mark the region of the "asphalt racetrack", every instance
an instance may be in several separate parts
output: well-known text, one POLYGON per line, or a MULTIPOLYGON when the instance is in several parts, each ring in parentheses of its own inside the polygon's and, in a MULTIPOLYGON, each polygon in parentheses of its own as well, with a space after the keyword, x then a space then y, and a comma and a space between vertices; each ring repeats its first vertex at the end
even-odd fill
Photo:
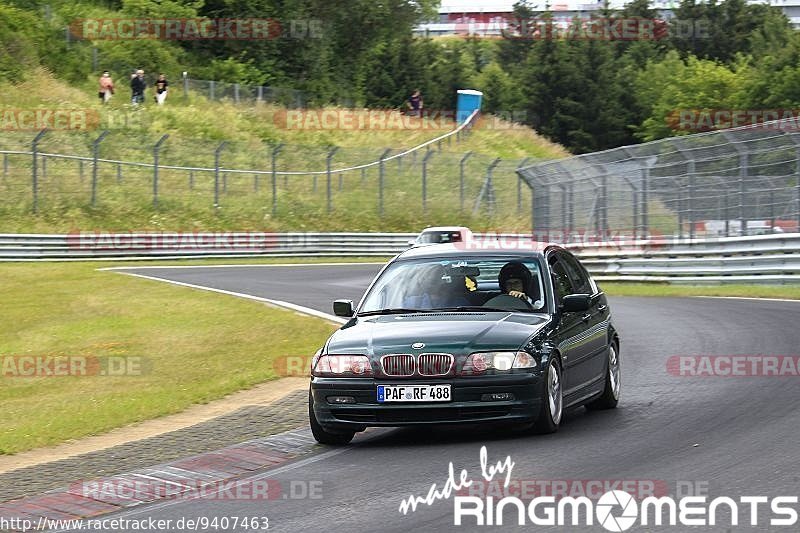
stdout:
MULTIPOLYGON (((654 486, 661 495, 687 496, 691 491, 715 496, 797 496, 800 492, 800 377, 687 377, 670 374, 666 364, 672 355, 797 355, 800 351, 800 302, 704 298, 642 298, 610 297, 614 323, 620 332, 623 388, 618 409, 591 413, 582 408, 569 412, 556 435, 532 436, 503 430, 469 427, 431 429, 371 429, 359 435, 345 448, 318 447, 320 451, 265 475, 287 483, 321 488, 315 496, 262 501, 166 501, 123 512, 119 517, 176 519, 188 517, 269 516, 269 531, 306 531, 381 532, 506 530, 523 531, 607 531, 596 522, 589 527, 517 525, 514 510, 505 515, 512 525, 477 527, 474 518, 467 518, 462 527, 455 527, 453 496, 422 505, 405 515, 398 510, 402 501, 412 495, 424 497, 433 483, 442 489, 452 460, 456 474, 463 468, 476 483, 481 479, 480 449, 485 445, 490 466, 509 457, 513 460, 512 486, 537 486, 542 490, 568 486, 572 496, 577 485, 590 488, 604 482, 606 487, 647 491, 654 486)), ((333 298, 358 299, 380 266, 376 265, 340 266, 264 266, 125 269, 143 275, 290 302, 330 313, 333 298)), ((756 526, 749 525, 750 513, 741 514, 746 523, 731 527, 729 514, 720 512, 718 525, 695 528, 702 531, 798 531, 798 527, 769 526, 769 506, 762 506, 756 526)), ((678 525, 663 531, 688 531, 690 527, 678 525)), ((661 529, 637 524, 632 531, 661 529)))

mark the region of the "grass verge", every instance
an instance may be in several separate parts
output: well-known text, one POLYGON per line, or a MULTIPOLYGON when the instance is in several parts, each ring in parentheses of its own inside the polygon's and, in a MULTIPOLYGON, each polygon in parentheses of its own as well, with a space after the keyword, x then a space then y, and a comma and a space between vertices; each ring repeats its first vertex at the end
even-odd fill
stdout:
POLYGON ((0 394, 4 415, 0 421, 0 454, 10 454, 103 432, 124 425, 178 412, 193 404, 204 403, 276 377, 271 362, 284 355, 307 355, 313 353, 336 327, 323 321, 249 301, 202 291, 196 291, 96 270, 97 264, 72 264, 0 265, 0 291, 4 296, 4 333, 0 339, 0 355, 3 359, 0 394), (67 356, 139 358, 141 375, 114 376, 10 377, 5 375, 19 369, 17 356, 67 356))
POLYGON ((602 289, 610 296, 640 296, 663 297, 712 296, 788 299, 800 299, 800 285, 721 285, 709 286, 625 283, 601 283, 602 289))

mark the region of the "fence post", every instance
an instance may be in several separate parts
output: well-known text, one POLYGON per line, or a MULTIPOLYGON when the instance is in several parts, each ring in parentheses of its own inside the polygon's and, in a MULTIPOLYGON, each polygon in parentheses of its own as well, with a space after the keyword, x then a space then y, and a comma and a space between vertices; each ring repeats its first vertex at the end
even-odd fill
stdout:
POLYGON ((747 226, 747 222, 745 219, 745 203, 747 191, 746 182, 748 171, 747 164, 748 166, 748 157, 746 153, 740 154, 739 183, 739 209, 740 227, 741 235, 746 235, 747 226))
POLYGON ((121 183, 122 179, 122 165, 121 163, 117 163, 117 171, 116 175, 117 183, 121 183))
POLYGON ((464 169, 467 159, 471 156, 473 152, 469 150, 461 159, 459 165, 460 165, 459 178, 459 186, 460 208, 460 212, 463 212, 464 208, 464 199, 465 193, 464 180, 465 176, 464 169))
POLYGON ((724 208, 724 229, 726 237, 730 236, 730 193, 726 188, 724 198, 725 203, 724 208))
POLYGON ((798 150, 797 159, 796 183, 795 188, 796 186, 797 211, 797 215, 798 231, 800 231, 800 150, 798 150))
POLYGON ((686 208, 687 206, 687 217, 689 225, 689 239, 693 239, 695 237, 694 210, 695 180, 695 163, 693 159, 688 161, 688 191, 686 208))
POLYGON ((188 99, 189 84, 188 73, 184 71, 182 74, 183 84, 183 92, 184 100, 187 101, 188 99))
POLYGON ((490 217, 494 215, 495 208, 496 204, 496 200, 495 193, 493 185, 493 171, 502 159, 498 158, 491 163, 487 169, 487 185, 488 199, 489 211, 490 217))
POLYGON ((261 85, 260 84, 257 88, 257 97, 256 102, 259 103, 263 101, 263 86, 261 85))
POLYGON ((332 210, 332 203, 331 180, 331 167, 332 159, 337 151, 338 151, 338 147, 333 146, 330 149, 326 158, 326 195, 327 211, 329 214, 332 210))
POLYGON ((773 231, 775 226, 775 193, 774 189, 769 189, 769 200, 770 204, 769 208, 770 222, 770 231, 773 231))
MULTIPOLYGON (((522 184, 520 175, 517 173, 519 179, 517 181, 517 213, 521 215, 522 209, 522 184)), ((526 157, 519 163, 516 169, 518 171, 523 168, 524 168, 530 158, 526 157)))
POLYGON ((568 185, 568 235, 572 235, 571 234, 574 228, 574 207, 575 209, 574 200, 574 182, 570 182, 568 185))
POLYGON ((645 239, 649 239, 650 234, 649 230, 648 209, 649 179, 650 169, 645 167, 642 171, 641 200, 642 204, 641 213, 643 230, 645 239))
POLYGON ((234 83, 234 100, 236 104, 240 104, 240 87, 238 83, 234 83))
POLYGON ((220 207, 219 200, 219 186, 220 164, 220 159, 221 151, 223 150, 227 143, 226 141, 222 141, 215 150, 214 157, 215 168, 214 181, 214 208, 217 209, 220 207))
POLYGON ((83 182, 84 178, 84 162, 81 158, 81 160, 78 160, 79 168, 79 176, 81 183, 83 182))
POLYGON ((608 175, 604 173, 601 179, 602 203, 602 232, 601 234, 603 239, 607 239, 609 236, 608 213, 608 175))
POLYGON ((273 147, 271 153, 271 175, 272 197, 272 214, 275 215, 277 208, 277 182, 276 165, 277 157, 283 146, 282 143, 273 147))
POLYGON ((488 165, 485 179, 478 196, 476 199, 473 209, 473 215, 477 215, 484 197, 485 195, 487 198, 487 203, 489 207, 490 218, 493 215, 495 206, 495 199, 492 181, 492 174, 495 167, 499 164, 501 160, 500 158, 496 158, 493 162, 488 165))
POLYGON ((422 202, 423 214, 427 214, 427 167, 428 161, 434 153, 429 146, 427 152, 422 161, 422 202))
POLYGON ((383 200, 384 192, 384 180, 385 166, 384 161, 387 156, 391 153, 392 149, 386 149, 380 157, 379 170, 379 178, 378 182, 379 192, 379 217, 383 218, 384 210, 384 204, 383 200))
POLYGON ((47 179, 47 157, 44 155, 42 155, 42 178, 43 180, 47 179))
POLYGON ((110 132, 106 130, 101 133, 99 137, 93 141, 92 146, 93 161, 92 176, 91 199, 91 204, 94 208, 96 204, 97 189, 98 169, 99 145, 110 132))
POLYGON ((154 167, 153 184, 153 204, 156 208, 158 204, 158 171, 159 155, 160 149, 162 145, 166 140, 169 136, 169 134, 164 134, 156 143, 153 148, 154 167))
POLYGON ((213 101, 215 100, 215 81, 211 80, 209 84, 209 98, 212 102, 213 101))
POLYGON ((37 169, 38 161, 38 144, 41 139, 47 132, 47 127, 38 133, 33 140, 31 145, 32 159, 32 186, 33 208, 33 212, 37 214, 38 208, 38 167, 37 169))

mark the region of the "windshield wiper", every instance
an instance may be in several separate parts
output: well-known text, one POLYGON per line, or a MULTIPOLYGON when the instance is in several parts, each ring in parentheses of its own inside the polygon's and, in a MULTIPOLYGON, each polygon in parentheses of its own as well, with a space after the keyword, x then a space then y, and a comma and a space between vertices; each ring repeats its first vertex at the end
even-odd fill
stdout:
POLYGON ((454 307, 448 307, 436 308, 432 311, 488 311, 511 312, 516 312, 516 310, 507 309, 491 307, 477 306, 458 306, 454 307))
POLYGON ((423 309, 401 308, 387 308, 377 310, 358 313, 357 316, 387 315, 392 314, 417 313, 422 312, 429 312, 430 310, 423 309))

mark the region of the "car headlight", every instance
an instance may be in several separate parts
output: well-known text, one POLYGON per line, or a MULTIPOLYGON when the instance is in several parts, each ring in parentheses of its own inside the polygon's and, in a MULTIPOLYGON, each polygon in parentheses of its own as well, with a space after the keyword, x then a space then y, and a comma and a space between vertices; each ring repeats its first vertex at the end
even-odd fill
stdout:
POLYGON ((372 370, 369 358, 364 355, 322 355, 317 358, 312 370, 312 375, 319 377, 363 377, 372 376, 372 370))
POLYGON ((462 370, 462 374, 467 375, 480 375, 491 369, 497 371, 508 371, 512 369, 531 369, 537 366, 536 361, 531 354, 523 351, 509 352, 511 351, 498 351, 496 352, 479 352, 471 354, 468 358, 462 370))

